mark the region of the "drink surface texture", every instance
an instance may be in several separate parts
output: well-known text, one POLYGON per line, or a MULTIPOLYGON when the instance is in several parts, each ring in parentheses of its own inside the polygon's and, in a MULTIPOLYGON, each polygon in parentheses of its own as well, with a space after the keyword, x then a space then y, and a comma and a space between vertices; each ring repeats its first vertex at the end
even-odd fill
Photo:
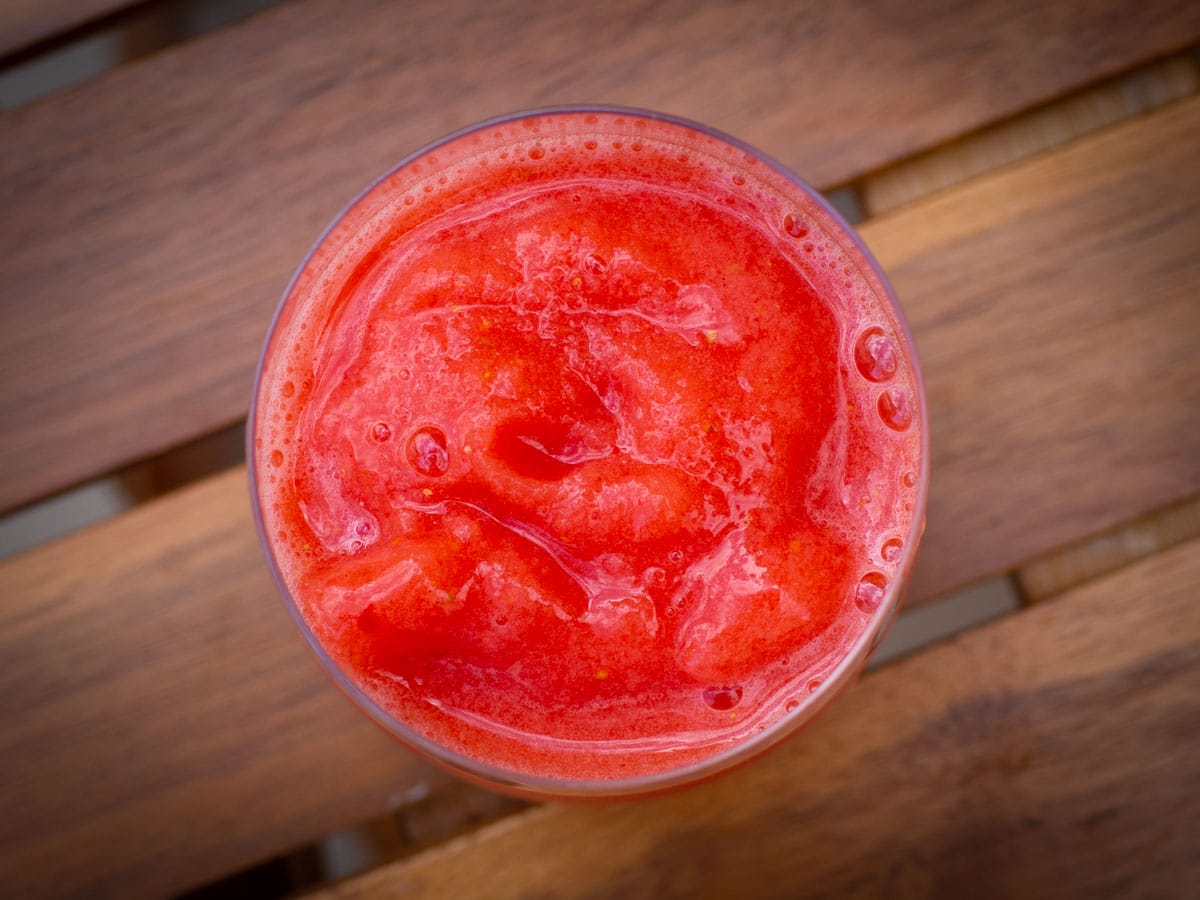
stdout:
POLYGON ((267 344, 253 419, 253 475, 263 533, 282 585, 311 641, 347 688, 403 737, 520 778, 587 782, 650 777, 718 757, 797 716, 850 651, 880 629, 883 605, 911 560, 922 468, 919 382, 903 323, 863 250, 819 201, 764 159, 705 131, 647 116, 598 111, 528 116, 483 126, 427 150, 376 183, 327 233, 296 276, 267 344))

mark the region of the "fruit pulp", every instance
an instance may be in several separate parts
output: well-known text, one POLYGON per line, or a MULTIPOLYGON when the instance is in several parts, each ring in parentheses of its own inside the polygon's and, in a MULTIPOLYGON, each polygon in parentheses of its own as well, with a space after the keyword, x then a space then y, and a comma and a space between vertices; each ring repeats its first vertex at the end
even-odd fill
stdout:
POLYGON ((350 689, 405 738, 521 782, 616 783, 703 766, 800 719, 825 682, 880 629, 911 562, 920 523, 923 421, 919 380, 903 321, 863 250, 812 193, 749 150, 685 123, 622 111, 579 111, 511 118, 460 135, 399 166, 349 209, 308 257, 282 306, 264 354, 253 419, 253 478, 262 531, 281 582, 311 639, 350 689))

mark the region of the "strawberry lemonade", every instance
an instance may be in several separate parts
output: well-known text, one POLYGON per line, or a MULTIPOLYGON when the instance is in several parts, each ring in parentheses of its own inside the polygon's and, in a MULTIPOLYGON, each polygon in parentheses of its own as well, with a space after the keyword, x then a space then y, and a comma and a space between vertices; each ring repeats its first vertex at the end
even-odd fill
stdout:
POLYGON ((342 687, 384 727, 422 752, 468 775, 512 789, 563 795, 629 794, 678 784, 718 771, 775 742, 812 716, 863 664, 899 602, 923 523, 927 452, 923 394, 910 339, 894 298, 862 245, 811 189, 754 150, 693 123, 629 109, 566 109, 507 117, 457 134, 414 155, 370 188, 331 227, 304 262, 277 313, 261 364, 251 422, 251 480, 260 532, 282 591, 311 645, 342 687))

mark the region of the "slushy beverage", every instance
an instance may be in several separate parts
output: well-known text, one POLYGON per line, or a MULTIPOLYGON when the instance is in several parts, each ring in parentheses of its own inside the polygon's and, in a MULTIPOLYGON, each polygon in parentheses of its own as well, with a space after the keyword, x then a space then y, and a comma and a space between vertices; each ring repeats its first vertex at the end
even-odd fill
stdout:
POLYGON ((679 783, 723 768, 795 730, 859 667, 894 610, 920 534, 924 497, 924 407, 912 347, 893 297, 861 244, 811 190, 757 152, 691 123, 627 110, 575 109, 509 117, 460 133, 412 157, 373 186, 338 219, 305 261, 280 308, 263 357, 252 420, 252 481, 263 538, 282 588, 310 642, 338 680, 378 721, 419 750, 479 779, 550 793, 627 793, 679 783))

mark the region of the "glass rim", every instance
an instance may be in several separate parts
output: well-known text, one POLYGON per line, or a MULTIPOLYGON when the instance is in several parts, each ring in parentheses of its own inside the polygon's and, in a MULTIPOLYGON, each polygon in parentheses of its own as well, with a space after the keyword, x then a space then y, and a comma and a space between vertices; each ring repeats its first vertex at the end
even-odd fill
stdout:
POLYGON ((930 440, 924 379, 908 320, 885 273, 858 233, 818 190, 770 155, 718 129, 680 116, 635 107, 603 104, 566 104, 513 111, 465 126, 417 148, 374 179, 337 213, 314 241, 287 284, 271 318, 255 369, 245 437, 250 500, 256 531, 280 598, 323 670, 343 693, 376 724, 411 750, 463 777, 518 795, 540 798, 620 798, 656 793, 701 781, 744 763, 795 734, 816 717, 863 668, 895 617, 910 579, 924 529, 928 490, 930 440), (326 650, 300 612, 283 576, 263 519, 256 449, 259 398, 264 371, 281 319, 296 286, 320 248, 351 211, 396 173, 443 147, 479 131, 525 119, 590 114, 624 116, 661 122, 706 135, 765 164, 819 209, 836 230, 828 237, 849 239, 850 248, 840 242, 843 251, 870 270, 863 273, 893 315, 911 368, 920 432, 920 457, 911 519, 896 570, 869 622, 818 686, 794 708, 760 731, 700 760, 671 769, 625 778, 603 779, 566 779, 534 775, 493 765, 444 746, 420 734, 388 712, 352 680, 326 650))

